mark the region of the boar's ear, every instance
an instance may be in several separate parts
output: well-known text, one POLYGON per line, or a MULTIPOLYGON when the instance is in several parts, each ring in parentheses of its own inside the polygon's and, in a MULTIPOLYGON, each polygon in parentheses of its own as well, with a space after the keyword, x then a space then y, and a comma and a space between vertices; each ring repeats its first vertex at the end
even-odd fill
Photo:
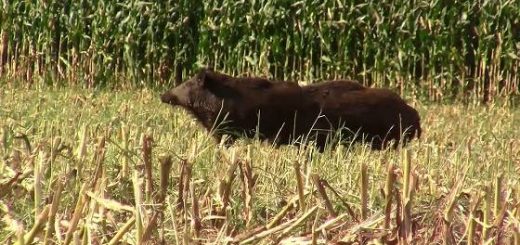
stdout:
POLYGON ((205 86, 206 82, 211 79, 212 79, 214 72, 211 68, 206 67, 200 69, 196 76, 197 80, 197 84, 198 82, 200 86, 205 86))
POLYGON ((202 69, 198 72, 196 76, 197 80, 197 84, 198 82, 201 86, 204 85, 206 79, 207 69, 204 68, 202 69))
POLYGON ((225 81, 223 76, 220 76, 212 71, 207 69, 203 69, 199 74, 199 80, 202 84, 203 87, 218 97, 223 98, 229 98, 236 97, 239 95, 238 91, 228 84, 225 81))

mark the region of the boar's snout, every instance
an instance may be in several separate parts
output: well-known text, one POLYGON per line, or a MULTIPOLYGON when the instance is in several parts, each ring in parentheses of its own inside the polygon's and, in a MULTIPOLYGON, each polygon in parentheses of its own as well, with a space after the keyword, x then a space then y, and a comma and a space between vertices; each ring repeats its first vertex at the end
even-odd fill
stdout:
POLYGON ((165 103, 173 105, 176 104, 176 100, 174 95, 172 95, 169 91, 164 93, 161 96, 161 100, 164 104, 165 103))

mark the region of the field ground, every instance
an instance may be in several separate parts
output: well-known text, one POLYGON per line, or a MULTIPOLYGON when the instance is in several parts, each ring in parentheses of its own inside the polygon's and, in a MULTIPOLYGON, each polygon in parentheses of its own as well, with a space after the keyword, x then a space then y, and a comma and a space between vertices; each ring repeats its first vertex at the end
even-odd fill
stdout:
POLYGON ((414 103, 422 118, 423 136, 402 150, 372 151, 365 146, 357 144, 348 149, 340 147, 321 153, 289 146, 276 149, 257 141, 242 141, 230 148, 219 147, 191 117, 160 103, 157 92, 145 90, 117 92, 73 89, 57 90, 28 90, 0 89, 0 244, 42 241, 63 243, 82 240, 94 245, 122 240, 132 245, 148 240, 156 241, 165 240, 166 244, 216 241, 222 243, 229 241, 262 244, 275 242, 321 244, 330 241, 366 243, 371 240, 386 243, 396 242, 420 244, 449 242, 468 244, 484 242, 520 244, 520 109, 500 103, 488 105, 447 105, 414 103))

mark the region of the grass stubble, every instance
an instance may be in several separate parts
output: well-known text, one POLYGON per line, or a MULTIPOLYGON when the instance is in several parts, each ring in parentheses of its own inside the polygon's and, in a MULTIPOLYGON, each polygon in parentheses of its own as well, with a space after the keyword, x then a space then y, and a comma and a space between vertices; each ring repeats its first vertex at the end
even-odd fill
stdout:
POLYGON ((160 104, 156 93, 146 90, 135 92, 116 92, 68 89, 51 91, 5 89, 0 92, 0 240, 1 244, 60 243, 116 243, 141 244, 162 242, 171 243, 298 244, 352 243, 447 244, 462 243, 473 244, 520 244, 520 141, 519 110, 497 102, 489 105, 447 105, 414 103, 421 115, 424 132, 422 138, 399 150, 372 151, 364 145, 340 146, 318 153, 312 147, 299 149, 293 146, 274 148, 262 142, 242 140, 228 149, 214 142, 189 115, 160 104))

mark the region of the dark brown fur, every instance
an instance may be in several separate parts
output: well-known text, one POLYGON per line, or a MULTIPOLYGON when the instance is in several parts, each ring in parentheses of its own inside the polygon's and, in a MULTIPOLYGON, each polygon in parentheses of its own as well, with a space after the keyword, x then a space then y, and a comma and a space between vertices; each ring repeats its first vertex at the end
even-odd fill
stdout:
POLYGON ((207 130, 208 128, 219 141, 224 134, 228 134, 231 142, 240 137, 257 137, 278 144, 300 143, 309 140, 314 140, 319 149, 323 150, 328 141, 332 142, 339 139, 364 140, 371 143, 373 148, 380 149, 386 147, 391 140, 401 141, 401 134, 405 136, 401 142, 405 143, 415 137, 419 137, 421 132, 419 116, 415 109, 409 106, 396 94, 389 90, 367 88, 356 82, 343 80, 329 81, 303 87, 291 82, 275 82, 260 78, 236 78, 209 70, 204 68, 194 77, 162 95, 161 100, 174 106, 181 106, 190 112, 207 130), (339 132, 341 137, 330 137, 339 132))

